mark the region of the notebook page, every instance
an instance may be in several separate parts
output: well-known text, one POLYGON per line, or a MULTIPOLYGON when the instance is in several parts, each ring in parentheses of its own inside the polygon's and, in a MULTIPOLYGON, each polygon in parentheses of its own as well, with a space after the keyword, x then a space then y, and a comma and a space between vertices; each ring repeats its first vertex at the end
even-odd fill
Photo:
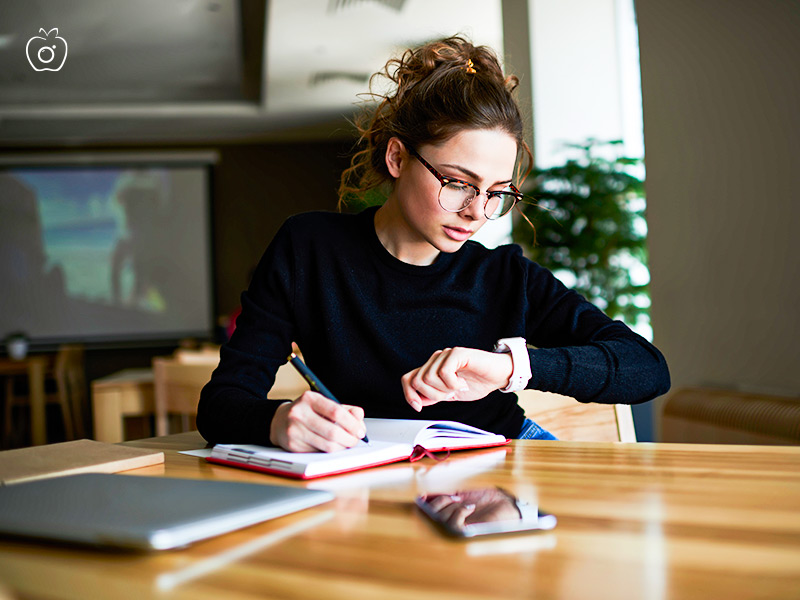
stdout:
POLYGON ((394 419, 366 418, 364 421, 367 429, 367 433, 371 441, 377 440, 415 445, 418 434, 437 421, 425 420, 410 420, 394 419))
POLYGON ((503 443, 506 438, 468 425, 452 421, 408 420, 366 418, 365 423, 371 440, 406 442, 415 445, 419 444, 428 447, 459 447, 473 445, 477 446, 494 443, 503 443))

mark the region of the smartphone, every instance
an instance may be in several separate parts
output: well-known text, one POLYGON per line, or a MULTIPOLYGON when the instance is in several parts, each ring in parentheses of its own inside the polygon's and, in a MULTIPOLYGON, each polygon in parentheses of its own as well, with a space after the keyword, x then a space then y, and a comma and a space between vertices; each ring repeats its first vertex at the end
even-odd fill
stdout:
POLYGON ((439 493, 419 496, 415 502, 418 507, 450 535, 469 538, 478 536, 554 529, 557 521, 554 515, 540 511, 537 507, 519 499, 502 488, 498 487, 458 491, 448 494, 439 493))

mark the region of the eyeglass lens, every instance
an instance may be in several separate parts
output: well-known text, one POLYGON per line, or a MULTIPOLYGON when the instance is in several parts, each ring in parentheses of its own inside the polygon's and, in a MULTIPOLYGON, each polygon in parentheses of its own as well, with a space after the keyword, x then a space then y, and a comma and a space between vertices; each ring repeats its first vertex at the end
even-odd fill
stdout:
MULTIPOLYGON (((440 190, 439 201, 443 209, 449 212, 459 212, 467 208, 476 199, 476 193, 473 188, 456 182, 445 184, 440 190)), ((497 192, 489 196, 484 208, 484 213, 487 219, 494 220, 504 215, 511 210, 517 201, 517 197, 513 193, 497 192)))

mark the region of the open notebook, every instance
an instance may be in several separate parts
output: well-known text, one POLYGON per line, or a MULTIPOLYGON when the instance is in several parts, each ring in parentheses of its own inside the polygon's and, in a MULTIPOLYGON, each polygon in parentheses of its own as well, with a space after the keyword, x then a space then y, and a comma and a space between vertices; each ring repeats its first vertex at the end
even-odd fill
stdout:
POLYGON ((347 472, 409 459, 413 456, 418 446, 429 452, 489 447, 509 443, 505 437, 457 422, 447 421, 403 420, 366 418, 365 422, 370 440, 369 444, 362 443, 352 448, 330 453, 293 453, 274 448, 255 445, 215 445, 207 461, 302 479, 308 479, 347 472))

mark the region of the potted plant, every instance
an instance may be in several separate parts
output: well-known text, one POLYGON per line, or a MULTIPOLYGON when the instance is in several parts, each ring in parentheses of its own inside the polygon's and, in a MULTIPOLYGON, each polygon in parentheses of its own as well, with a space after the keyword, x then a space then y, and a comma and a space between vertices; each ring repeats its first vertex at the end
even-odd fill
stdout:
POLYGON ((642 160, 619 156, 620 141, 603 142, 589 138, 585 143, 568 145, 577 151, 577 158, 569 160, 563 165, 531 171, 532 185, 527 188, 525 200, 520 206, 522 214, 535 226, 535 231, 518 217, 513 230, 513 239, 523 247, 528 257, 551 270, 572 288, 597 305, 613 318, 618 318, 632 326, 648 325, 649 302, 647 265, 645 209, 643 181, 635 173, 642 170, 642 160))

